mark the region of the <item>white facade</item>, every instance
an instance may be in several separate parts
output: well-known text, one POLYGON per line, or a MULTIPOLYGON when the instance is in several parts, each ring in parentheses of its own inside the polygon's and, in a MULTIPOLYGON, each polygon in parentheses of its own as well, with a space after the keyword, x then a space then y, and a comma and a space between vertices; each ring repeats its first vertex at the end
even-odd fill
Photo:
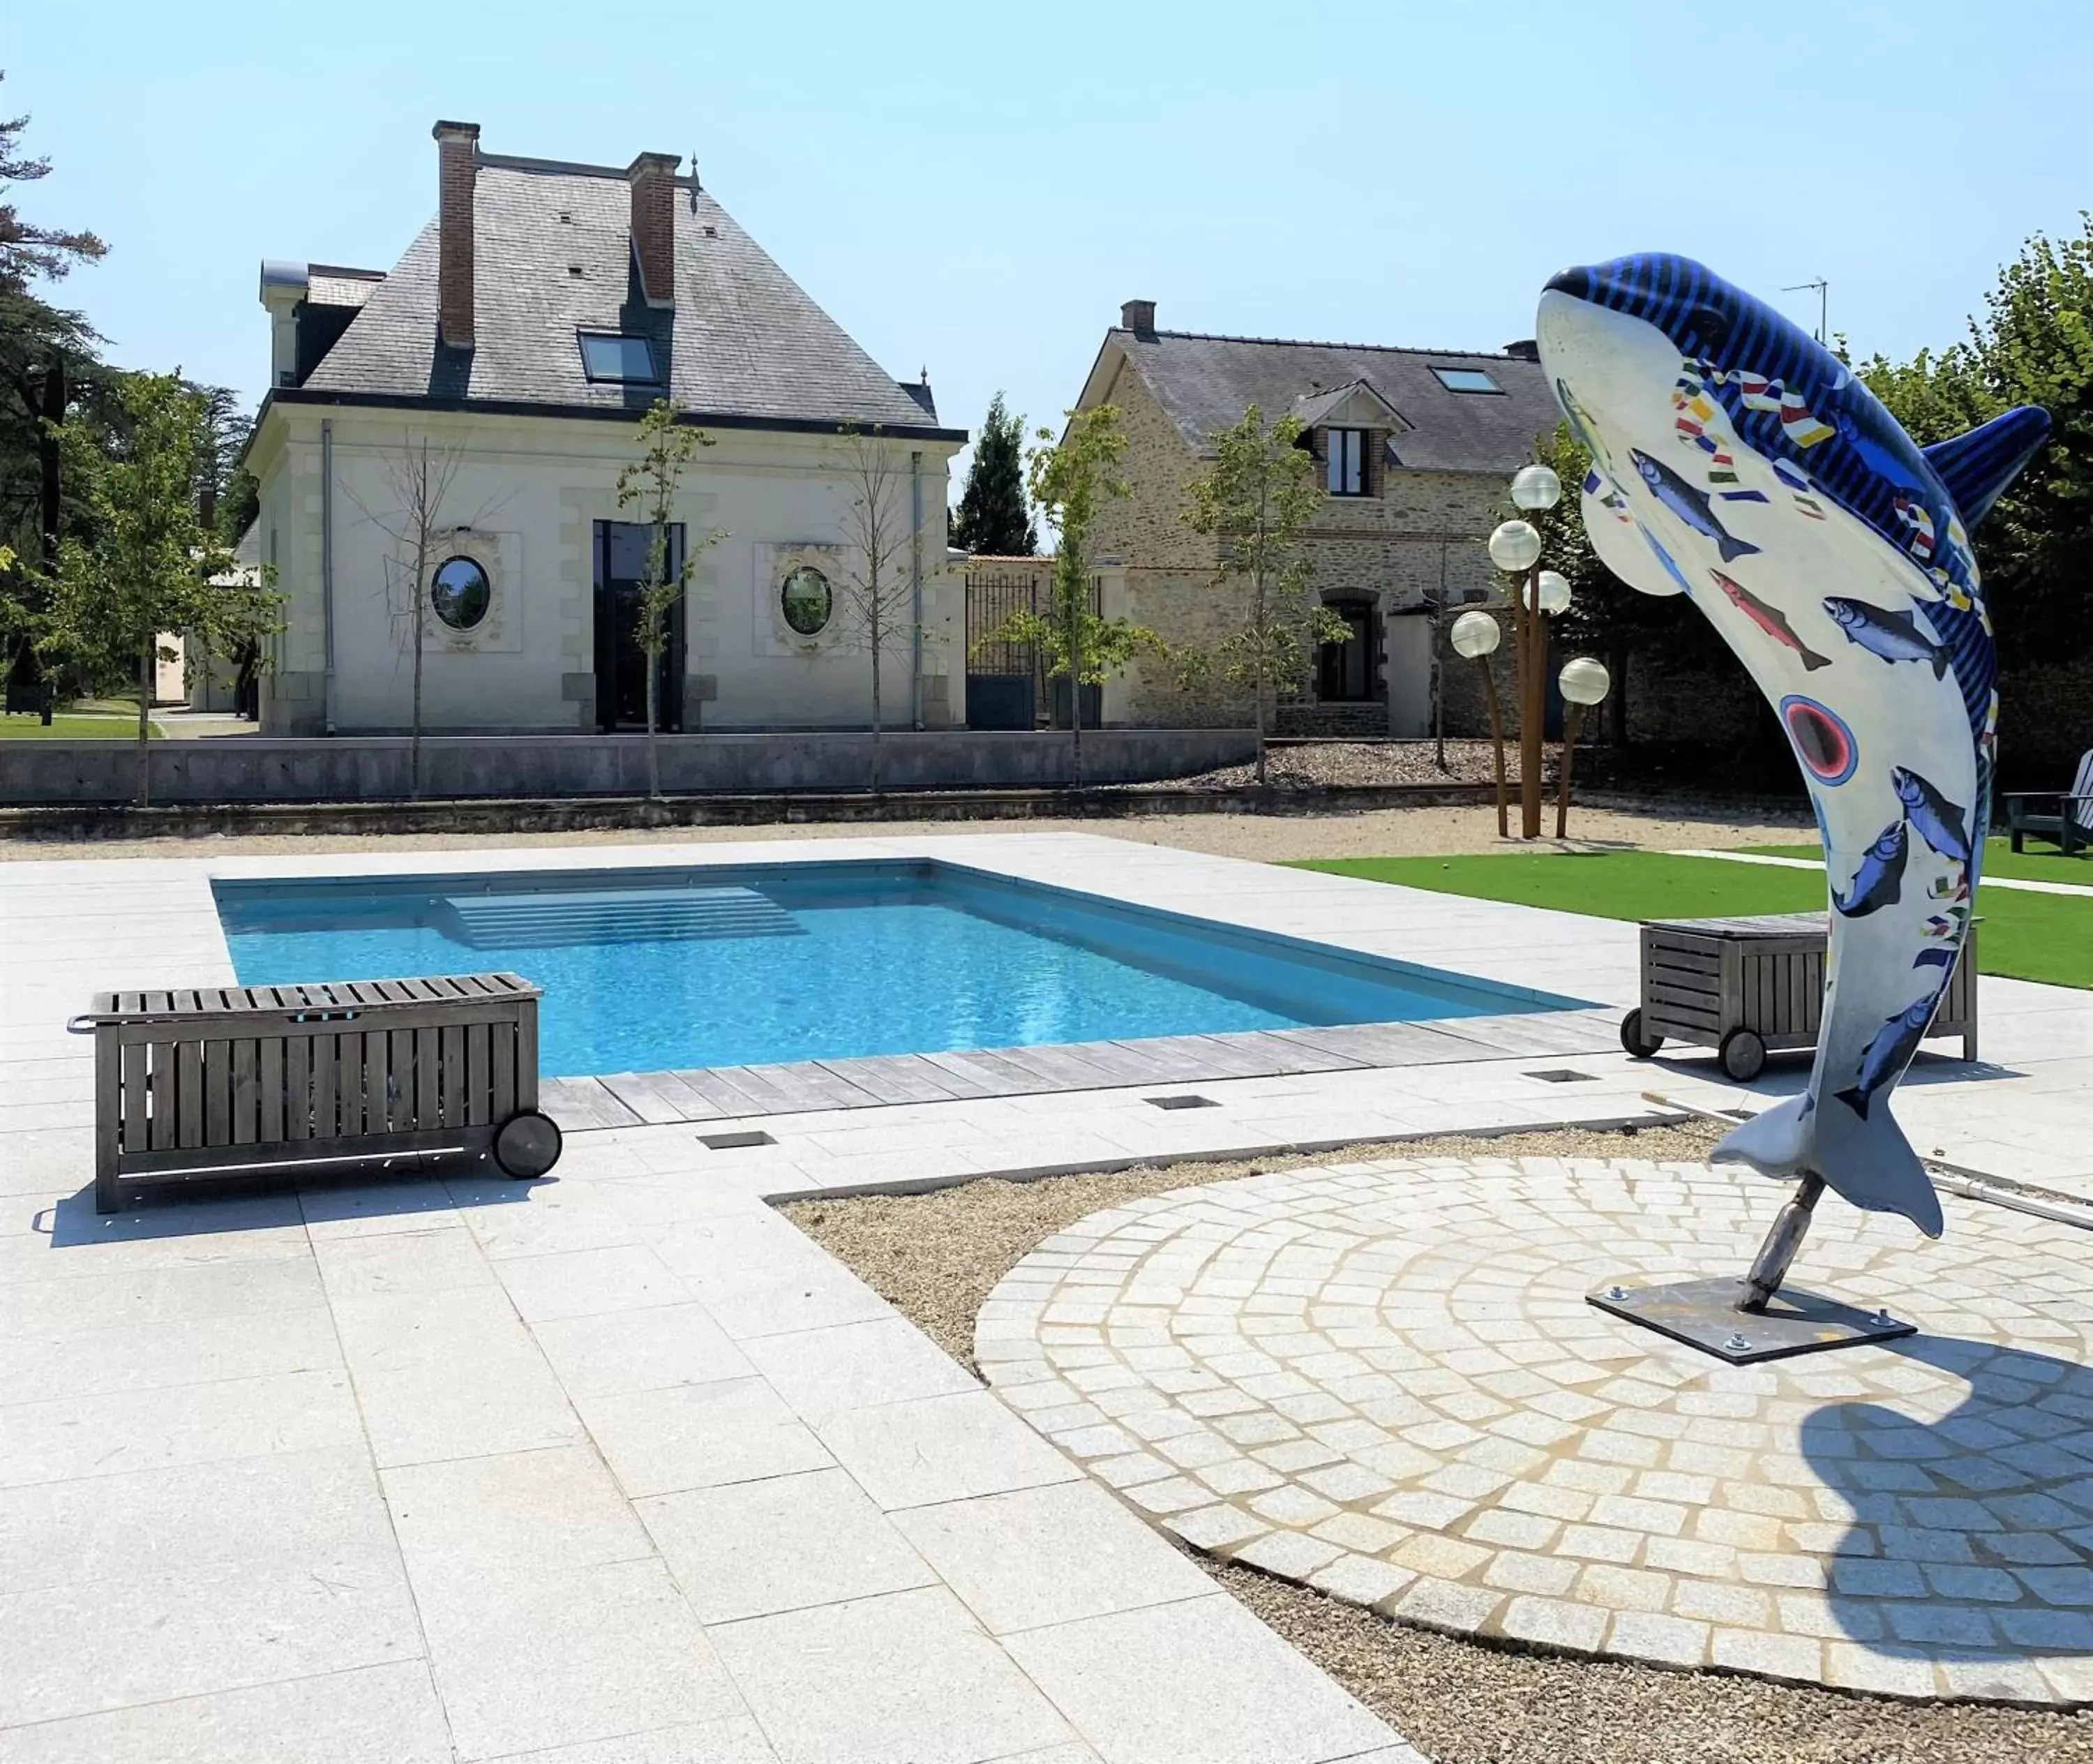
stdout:
MULTIPOLYGON (((275 567, 284 622, 261 686, 262 728, 282 735, 399 732, 412 724, 413 618, 423 624, 422 728, 451 732, 596 730, 605 726, 598 695, 596 523, 639 518, 617 501, 618 473, 636 456, 634 420, 271 401, 249 458, 260 483, 260 558, 275 567), (470 557, 484 570, 492 592, 485 617, 462 632, 435 617, 427 579, 416 584, 401 476, 427 442, 431 479, 450 470, 425 578, 452 557, 470 557)), ((674 514, 693 552, 709 530, 727 535, 699 557, 686 602, 682 726, 687 730, 866 726, 872 718, 872 661, 850 587, 865 570, 852 504, 863 492, 851 471, 857 440, 784 427, 717 427, 685 470, 674 514), (779 593, 786 574, 809 563, 830 580, 836 605, 826 627, 804 636, 784 621, 779 593)), ((907 609, 882 650, 882 720, 887 727, 950 726, 964 715, 964 584, 946 566, 947 481, 959 440, 886 440, 894 465, 888 514, 899 541, 885 563, 887 579, 921 583, 921 695, 912 678, 916 644, 907 609)))

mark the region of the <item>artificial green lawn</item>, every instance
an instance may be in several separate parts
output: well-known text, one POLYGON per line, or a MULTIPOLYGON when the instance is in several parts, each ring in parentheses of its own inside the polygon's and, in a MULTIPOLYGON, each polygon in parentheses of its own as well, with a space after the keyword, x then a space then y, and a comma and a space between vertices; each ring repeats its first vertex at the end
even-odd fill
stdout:
MULTIPOLYGON (((1559 852, 1469 856, 1303 860, 1293 866, 1432 891, 1622 920, 1693 917, 1826 910, 1826 884, 1821 873, 1649 852, 1559 852)), ((1983 973, 2093 989, 2093 899, 1991 889, 1980 891, 1979 967, 1983 973)))
MULTIPOLYGON (((128 717, 56 714, 49 726, 43 724, 37 713, 0 714, 0 740, 27 739, 136 739, 136 712, 128 717)), ((151 725, 151 734, 157 738, 163 733, 158 725, 151 725)))
MULTIPOLYGON (((2017 856, 2012 852, 2009 837, 1996 835, 1987 839, 1982 870, 1985 876, 2059 882, 2093 887, 2093 853, 2076 850, 2068 859, 2055 847, 2030 834, 2025 842, 2028 848, 2017 856)), ((1821 860, 1821 847, 1814 843, 1747 847, 1754 853, 1821 860)))

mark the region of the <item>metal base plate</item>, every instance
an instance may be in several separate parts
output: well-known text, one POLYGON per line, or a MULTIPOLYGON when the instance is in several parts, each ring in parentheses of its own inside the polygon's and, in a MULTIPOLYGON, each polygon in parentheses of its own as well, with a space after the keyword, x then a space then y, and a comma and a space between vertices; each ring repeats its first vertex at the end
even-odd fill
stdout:
POLYGON ((1719 1277, 1639 1288, 1613 1285, 1588 1294, 1588 1302, 1618 1316, 1644 1326, 1734 1364, 1745 1364, 1849 1346, 1881 1341, 1915 1333, 1916 1324, 1807 1291, 1783 1286, 1762 1313, 1745 1312, 1737 1308, 1746 1287, 1738 1277, 1719 1277))

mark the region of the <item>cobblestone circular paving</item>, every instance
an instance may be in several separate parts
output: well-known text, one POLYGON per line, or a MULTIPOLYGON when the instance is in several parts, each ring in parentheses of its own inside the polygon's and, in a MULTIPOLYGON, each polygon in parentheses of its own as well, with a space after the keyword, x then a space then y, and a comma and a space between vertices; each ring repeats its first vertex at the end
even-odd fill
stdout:
POLYGON ((1939 1243, 1826 1197, 1792 1279, 1920 1322, 1908 1339, 1736 1369, 1587 1305, 1591 1289, 1741 1272, 1787 1190, 1744 1172, 1646 1161, 1525 1159, 1332 1164, 1186 1189, 1107 1209, 1046 1240, 1001 1281, 977 1319, 977 1359, 1003 1398, 1070 1455, 1185 1541, 1409 1621, 1572 1650, 1911 1696, 2076 1705, 2093 1699, 2093 1237, 2072 1227, 1947 1196, 1948 1234, 1939 1243))

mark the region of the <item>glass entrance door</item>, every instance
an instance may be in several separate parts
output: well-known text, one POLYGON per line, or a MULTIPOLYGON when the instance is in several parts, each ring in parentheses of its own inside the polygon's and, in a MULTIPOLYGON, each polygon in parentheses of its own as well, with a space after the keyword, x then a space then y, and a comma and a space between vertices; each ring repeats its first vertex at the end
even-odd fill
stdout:
POLYGON ((1360 702, 1376 697, 1373 644, 1375 611, 1371 603, 1356 600, 1332 603, 1325 609, 1341 618, 1348 626, 1348 635, 1343 641, 1324 644, 1320 650, 1317 698, 1323 702, 1360 702))
MULTIPOLYGON (((598 724, 603 731, 644 730, 646 726, 646 657, 642 640, 640 589, 644 580, 652 531, 648 524, 604 521, 595 523, 595 665, 598 724)), ((681 686, 684 670, 684 605, 680 598, 670 611, 665 622, 667 639, 658 662, 657 726, 665 730, 680 730, 683 726, 681 686)), ((684 534, 680 522, 670 525, 666 572, 673 575, 680 567, 684 534)))

